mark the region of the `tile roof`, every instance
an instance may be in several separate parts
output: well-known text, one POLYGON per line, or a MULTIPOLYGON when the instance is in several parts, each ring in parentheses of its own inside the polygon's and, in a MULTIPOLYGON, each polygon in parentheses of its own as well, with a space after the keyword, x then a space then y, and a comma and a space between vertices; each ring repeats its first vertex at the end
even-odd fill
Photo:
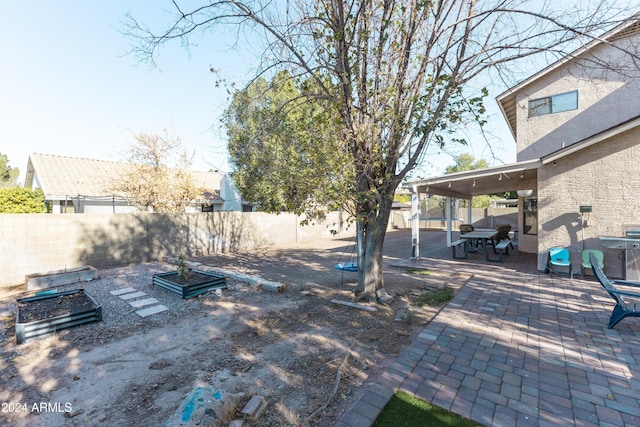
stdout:
MULTIPOLYGON (((25 188, 39 187, 43 190, 46 200, 63 199, 80 195, 95 197, 116 196, 125 196, 115 194, 111 188, 111 183, 121 170, 126 167, 126 163, 94 159, 45 154, 30 154, 28 163, 25 182, 25 188)), ((220 186, 221 174, 216 172, 209 172, 191 171, 192 176, 196 185, 205 189, 203 196, 208 200, 220 200, 220 186)))
POLYGON ((218 172, 190 171, 195 185, 200 188, 204 188, 203 194, 203 198, 210 201, 221 200, 220 193, 222 174, 218 172))

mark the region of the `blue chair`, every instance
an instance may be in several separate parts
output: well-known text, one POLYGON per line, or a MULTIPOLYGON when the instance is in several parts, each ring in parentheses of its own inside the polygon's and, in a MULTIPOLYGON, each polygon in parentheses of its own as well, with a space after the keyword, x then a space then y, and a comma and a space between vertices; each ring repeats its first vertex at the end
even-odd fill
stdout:
POLYGON ((602 251, 598 250, 584 250, 582 253, 582 274, 584 277, 585 270, 591 270, 591 266, 590 255, 593 254, 596 259, 600 269, 604 270, 604 255, 602 251))
POLYGON ((568 269, 568 274, 572 279, 573 277, 572 266, 570 260, 570 253, 568 249, 558 247, 554 247, 549 250, 549 257, 547 262, 547 266, 545 270, 546 273, 557 273, 562 272, 567 274, 567 272, 559 271, 558 270, 559 267, 561 270, 568 269))

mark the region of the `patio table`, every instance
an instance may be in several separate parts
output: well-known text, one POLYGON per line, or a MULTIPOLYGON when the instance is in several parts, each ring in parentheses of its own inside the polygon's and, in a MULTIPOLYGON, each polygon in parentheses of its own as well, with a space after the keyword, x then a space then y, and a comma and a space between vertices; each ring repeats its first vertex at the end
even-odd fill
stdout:
MULTIPOLYGON (((504 262, 501 258, 496 259, 490 257, 488 250, 488 241, 493 239, 497 234, 497 230, 493 230, 491 231, 474 231, 463 234, 461 236, 462 239, 469 240, 469 244, 465 245, 465 250, 467 253, 470 251, 471 243, 475 241, 479 242, 482 246, 484 253, 486 261, 491 262, 504 262)), ((495 254, 495 247, 494 252, 495 254)))

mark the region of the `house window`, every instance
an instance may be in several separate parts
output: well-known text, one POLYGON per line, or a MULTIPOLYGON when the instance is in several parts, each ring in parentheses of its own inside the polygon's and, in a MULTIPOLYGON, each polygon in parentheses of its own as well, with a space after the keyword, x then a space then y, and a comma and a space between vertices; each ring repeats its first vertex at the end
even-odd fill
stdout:
POLYGON ((535 117, 555 113, 578 109, 578 91, 573 91, 565 93, 529 101, 529 117, 535 117))
POLYGON ((537 235, 538 222, 537 221, 537 198, 525 198, 524 201, 524 209, 523 207, 524 215, 523 222, 524 230, 524 234, 529 235, 537 235))

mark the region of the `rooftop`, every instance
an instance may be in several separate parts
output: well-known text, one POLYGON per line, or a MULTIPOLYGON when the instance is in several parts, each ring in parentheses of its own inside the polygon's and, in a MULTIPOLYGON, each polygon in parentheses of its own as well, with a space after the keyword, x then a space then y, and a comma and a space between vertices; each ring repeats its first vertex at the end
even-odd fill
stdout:
MULTIPOLYGON (((45 154, 30 154, 25 180, 25 187, 39 186, 43 191, 47 200, 58 199, 63 199, 80 195, 84 196, 97 197, 113 196, 126 197, 126 195, 114 193, 110 186, 115 178, 126 167, 126 163, 84 158, 45 154)), ((190 171, 196 186, 205 189, 204 198, 211 200, 220 200, 220 184, 221 174, 216 172, 190 171)))

